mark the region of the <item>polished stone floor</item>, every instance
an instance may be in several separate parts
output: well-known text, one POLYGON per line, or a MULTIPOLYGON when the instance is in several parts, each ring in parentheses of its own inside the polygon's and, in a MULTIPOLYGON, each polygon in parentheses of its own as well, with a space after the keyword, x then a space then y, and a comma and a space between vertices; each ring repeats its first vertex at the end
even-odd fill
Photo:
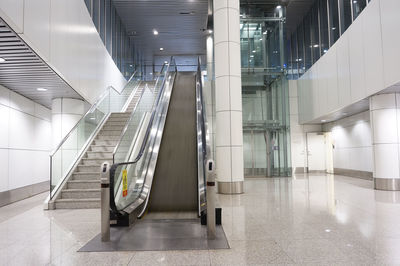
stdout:
POLYGON ((227 250, 193 251, 89 253, 76 252, 100 231, 100 210, 67 210, 43 211, 42 203, 46 195, 42 194, 20 202, 0 208, 0 265, 193 265, 231 265, 300 264, 323 265, 400 265, 400 193, 377 191, 372 190, 372 182, 340 176, 324 175, 297 176, 292 178, 258 179, 246 179, 245 184, 245 195, 218 195, 220 204, 223 208, 223 224, 231 249, 227 250))

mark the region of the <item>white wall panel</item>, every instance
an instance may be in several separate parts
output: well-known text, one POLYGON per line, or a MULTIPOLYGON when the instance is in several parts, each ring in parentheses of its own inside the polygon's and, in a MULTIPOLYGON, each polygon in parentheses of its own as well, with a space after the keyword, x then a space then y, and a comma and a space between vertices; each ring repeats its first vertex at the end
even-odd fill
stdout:
POLYGON ((6 88, 0 85, 0 104, 2 104, 8 106, 9 106, 10 90, 9 90, 6 88))
POLYGON ((337 62, 336 45, 329 50, 327 54, 323 56, 326 57, 326 69, 325 67, 327 78, 327 112, 330 112, 335 110, 338 109, 339 105, 338 92, 338 85, 337 62))
POLYGON ((372 1, 369 5, 367 9, 362 13, 361 18, 363 26, 363 34, 364 54, 366 85, 366 91, 367 95, 371 95, 384 89, 384 81, 383 76, 384 72, 383 63, 383 58, 382 43, 381 34, 380 11, 380 1, 372 1))
POLYGON ((341 37, 335 44, 337 51, 336 56, 337 54, 337 62, 338 84, 338 95, 339 107, 348 106, 351 102, 351 89, 350 74, 349 55, 348 36, 348 32, 341 36, 341 37))
POLYGON ((356 19, 353 23, 348 29, 349 43, 349 52, 350 70, 351 92, 351 97, 352 103, 362 99, 367 96, 366 95, 365 70, 364 51, 362 20, 356 19))
POLYGON ((8 148, 9 138, 9 125, 10 113, 9 115, 10 110, 9 108, 0 104, 0 148, 8 148))
POLYGON ((384 66, 384 75, 385 87, 390 86, 400 81, 400 74, 398 70, 398 66, 400 61, 400 35, 398 34, 400 22, 400 0, 380 0, 380 16, 381 22, 383 50, 384 66))
POLYGON ((373 170, 372 132, 369 119, 369 111, 362 113, 329 123, 324 125, 324 131, 332 132, 332 138, 334 146, 333 153, 333 164, 334 168, 348 169, 353 170, 372 172, 373 170))
POLYGON ((50 0, 24 0, 25 5, 24 8, 25 12, 24 17, 24 30, 21 36, 35 51, 39 52, 39 55, 46 61, 48 61, 50 57, 50 0))
POLYGON ((316 86, 317 84, 318 97, 319 109, 317 115, 318 116, 319 114, 328 112, 328 91, 327 93, 328 85, 328 77, 329 75, 327 67, 327 57, 323 56, 316 65, 318 69, 318 76, 316 86))
POLYGON ((400 61, 400 35, 396 33, 400 24, 400 0, 374 0, 368 4, 364 10, 328 52, 300 78, 299 109, 304 108, 300 114, 300 122, 305 123, 322 116, 327 115, 341 108, 347 107, 400 82, 400 73, 397 68, 400 61), (315 83, 319 93, 320 106, 316 108, 315 95, 315 83), (326 90, 327 102, 325 102, 325 88, 326 90), (310 78, 311 84, 307 83, 310 78))
POLYGON ((0 87, 1 95, 5 95, 5 101, 0 101, 0 192, 9 190, 49 180, 49 153, 51 145, 51 131, 50 110, 32 101, 5 88, 0 87), (11 95, 8 102, 6 95, 11 95))
POLYGON ((8 149, 4 149, 0 148, 0 170, 1 168, 0 177, 0 192, 7 191, 9 186, 8 181, 8 174, 9 176, 8 169, 8 149))
POLYGON ((9 107, 29 114, 34 114, 35 110, 35 103, 27 98, 14 92, 10 91, 10 96, 9 107))
POLYGON ((12 26, 17 33, 21 33, 23 30, 23 16, 24 0, 0 0, 0 17, 1 17, 11 26, 12 26))

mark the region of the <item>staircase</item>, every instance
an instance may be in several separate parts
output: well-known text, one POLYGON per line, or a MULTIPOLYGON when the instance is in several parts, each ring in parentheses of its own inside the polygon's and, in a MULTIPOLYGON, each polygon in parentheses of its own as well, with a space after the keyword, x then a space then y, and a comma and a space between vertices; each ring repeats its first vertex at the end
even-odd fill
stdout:
POLYGON ((144 86, 140 86, 128 107, 126 112, 122 113, 112 113, 104 124, 102 128, 90 145, 90 146, 62 190, 60 196, 55 201, 55 209, 73 209, 96 208, 100 208, 100 165, 106 161, 112 164, 113 158, 113 152, 118 142, 122 132, 130 116, 140 97, 144 86))

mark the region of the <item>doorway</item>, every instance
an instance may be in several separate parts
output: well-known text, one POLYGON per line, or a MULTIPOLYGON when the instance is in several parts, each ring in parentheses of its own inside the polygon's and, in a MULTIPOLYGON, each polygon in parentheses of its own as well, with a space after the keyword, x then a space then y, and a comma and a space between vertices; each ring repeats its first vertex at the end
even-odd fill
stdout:
POLYGON ((330 132, 311 132, 306 134, 307 156, 307 169, 309 173, 333 173, 333 148, 331 134, 330 132))

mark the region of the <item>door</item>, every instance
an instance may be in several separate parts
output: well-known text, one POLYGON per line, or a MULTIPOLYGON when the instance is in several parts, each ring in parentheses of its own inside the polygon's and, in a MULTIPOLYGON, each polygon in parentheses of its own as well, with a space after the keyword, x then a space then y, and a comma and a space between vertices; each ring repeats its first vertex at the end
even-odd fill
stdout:
POLYGON ((307 133, 307 157, 308 171, 311 172, 326 172, 326 152, 325 137, 324 133, 307 133))

